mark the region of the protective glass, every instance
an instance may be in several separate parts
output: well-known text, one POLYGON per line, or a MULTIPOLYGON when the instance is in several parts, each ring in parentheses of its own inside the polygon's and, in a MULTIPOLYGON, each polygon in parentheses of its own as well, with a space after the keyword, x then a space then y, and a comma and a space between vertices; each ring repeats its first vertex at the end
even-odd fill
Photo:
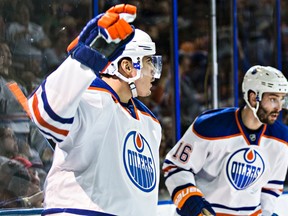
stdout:
POLYGON ((156 79, 159 79, 161 75, 162 69, 162 56, 160 55, 155 55, 151 57, 152 59, 152 63, 154 68, 153 72, 154 76, 152 76, 156 79))
POLYGON ((288 110, 288 95, 286 95, 282 101, 282 108, 288 110))

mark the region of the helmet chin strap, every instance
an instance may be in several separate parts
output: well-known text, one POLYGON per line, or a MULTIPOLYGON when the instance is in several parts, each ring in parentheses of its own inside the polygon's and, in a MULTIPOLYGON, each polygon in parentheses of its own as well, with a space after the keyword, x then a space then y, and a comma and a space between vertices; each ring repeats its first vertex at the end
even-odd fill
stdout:
POLYGON ((134 82, 134 81, 130 82, 129 81, 129 85, 132 95, 133 99, 134 98, 138 96, 136 86, 134 82))
POLYGON ((115 71, 115 75, 122 80, 128 83, 131 91, 132 95, 133 98, 138 96, 138 95, 135 83, 133 82, 138 79, 139 79, 140 75, 140 72, 138 73, 137 74, 135 77, 131 78, 127 78, 117 71, 115 71))
POLYGON ((117 71, 115 66, 113 66, 113 71, 114 75, 115 75, 122 80, 128 83, 131 91, 132 95, 133 98, 138 96, 137 90, 134 81, 140 78, 141 74, 141 70, 137 69, 137 75, 135 77, 131 78, 127 78, 124 76, 118 71, 117 71))
POLYGON ((252 111, 255 118, 262 124, 264 123, 262 122, 261 122, 257 115, 257 112, 259 108, 260 103, 259 102, 258 100, 256 103, 256 108, 252 107, 248 101, 246 101, 247 104, 252 111))

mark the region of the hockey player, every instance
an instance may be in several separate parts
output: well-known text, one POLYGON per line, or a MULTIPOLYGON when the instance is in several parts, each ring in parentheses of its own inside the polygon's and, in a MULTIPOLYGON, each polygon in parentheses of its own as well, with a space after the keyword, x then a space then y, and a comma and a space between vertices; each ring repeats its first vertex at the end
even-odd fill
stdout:
POLYGON ((130 25, 136 16, 136 7, 124 4, 113 7, 106 12, 91 20, 82 31, 77 39, 72 42, 68 48, 70 55, 38 88, 28 101, 31 113, 34 121, 46 138, 56 143, 53 163, 46 179, 44 207, 43 215, 115 215, 128 216, 135 215, 139 216, 156 215, 158 196, 159 166, 159 155, 158 150, 161 138, 161 128, 157 119, 135 96, 149 97, 153 80, 160 77, 161 69, 161 56, 155 56, 155 45, 148 34, 130 25))
POLYGON ((280 122, 276 120, 282 108, 285 96, 288 91, 287 80, 279 70, 268 66, 253 66, 246 73, 242 84, 243 94, 246 105, 239 108, 225 108, 207 111, 196 118, 194 122, 175 146, 167 155, 163 168, 165 175, 165 183, 176 206, 176 211, 181 215, 197 216, 204 210, 211 213, 203 215, 247 215, 253 215, 272 216, 276 200, 282 191, 288 163, 288 151, 287 147, 288 135, 287 127, 280 122))

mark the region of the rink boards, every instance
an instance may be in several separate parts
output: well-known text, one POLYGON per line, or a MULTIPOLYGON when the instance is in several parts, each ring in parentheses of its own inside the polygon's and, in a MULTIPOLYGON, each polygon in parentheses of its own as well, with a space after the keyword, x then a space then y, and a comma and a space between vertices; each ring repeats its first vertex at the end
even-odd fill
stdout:
MULTIPOLYGON (((7 215, 5 216, 11 215, 16 216, 29 215, 33 215, 40 216, 41 214, 42 209, 17 209, 13 210, 0 210, 0 215, 7 215)), ((175 207, 170 200, 163 200, 163 201, 159 201, 158 206, 158 212, 157 216, 174 216, 175 211, 175 207)), ((275 212, 278 216, 287 216, 288 214, 288 192, 285 192, 283 195, 278 198, 278 200, 275 212)))

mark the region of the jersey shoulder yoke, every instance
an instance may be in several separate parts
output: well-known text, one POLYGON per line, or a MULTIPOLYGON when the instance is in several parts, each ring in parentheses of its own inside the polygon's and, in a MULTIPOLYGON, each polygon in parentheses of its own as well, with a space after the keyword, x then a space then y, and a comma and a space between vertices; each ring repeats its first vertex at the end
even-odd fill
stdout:
POLYGON ((204 112, 198 116, 198 117, 193 124, 193 130, 199 135, 203 137, 210 138, 218 138, 230 136, 241 133, 240 132, 236 122, 236 114, 237 108, 232 107, 234 108, 225 108, 210 110, 204 112))

